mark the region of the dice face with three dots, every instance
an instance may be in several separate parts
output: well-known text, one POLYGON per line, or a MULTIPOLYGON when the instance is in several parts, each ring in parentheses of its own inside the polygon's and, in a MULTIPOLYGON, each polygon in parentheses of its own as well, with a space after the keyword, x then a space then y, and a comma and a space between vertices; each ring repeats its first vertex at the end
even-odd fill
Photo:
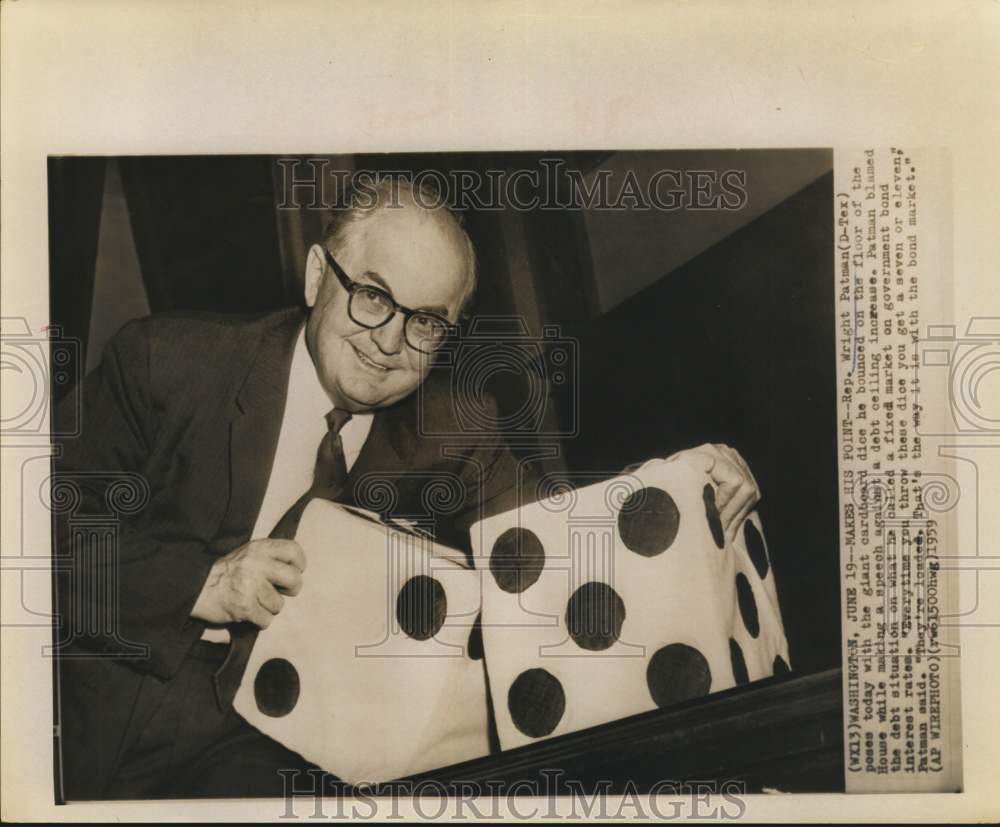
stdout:
POLYGON ((473 527, 474 560, 483 577, 483 640, 501 746, 505 749, 680 702, 768 676, 787 667, 788 658, 774 584, 759 518, 754 513, 745 521, 736 540, 727 546, 712 484, 703 473, 681 461, 649 463, 631 476, 587 486, 486 520, 473 527))

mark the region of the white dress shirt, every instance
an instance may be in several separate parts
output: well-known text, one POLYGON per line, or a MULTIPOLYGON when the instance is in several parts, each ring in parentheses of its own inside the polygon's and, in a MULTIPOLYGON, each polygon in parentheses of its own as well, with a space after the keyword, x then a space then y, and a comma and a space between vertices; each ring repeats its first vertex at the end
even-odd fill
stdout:
MULTIPOLYGON (((334 407, 319 380, 306 344, 303 326, 298 335, 291 364, 287 396, 274 460, 263 500, 250 539, 267 538, 283 515, 311 487, 318 448, 328 429, 326 416, 334 407)), ((347 470, 351 469, 362 449, 372 425, 373 414, 353 414, 340 432, 347 470)), ((201 639, 223 643, 230 641, 228 628, 207 628, 201 639)))

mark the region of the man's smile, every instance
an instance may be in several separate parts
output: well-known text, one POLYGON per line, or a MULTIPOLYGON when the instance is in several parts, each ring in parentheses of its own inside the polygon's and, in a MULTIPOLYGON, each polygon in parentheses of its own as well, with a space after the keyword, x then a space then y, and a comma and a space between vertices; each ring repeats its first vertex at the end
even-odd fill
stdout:
POLYGON ((358 362, 364 368, 379 375, 384 375, 389 372, 392 368, 375 361, 366 355, 351 343, 349 343, 356 356, 358 362))

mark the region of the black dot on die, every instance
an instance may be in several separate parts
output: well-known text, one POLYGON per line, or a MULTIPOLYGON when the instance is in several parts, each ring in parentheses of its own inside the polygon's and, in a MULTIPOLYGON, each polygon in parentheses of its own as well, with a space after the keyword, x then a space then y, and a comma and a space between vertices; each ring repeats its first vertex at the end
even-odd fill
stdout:
POLYGON ((527 529, 516 527, 506 530, 494 543, 490 558, 490 569, 500 589, 509 593, 519 593, 524 591, 537 581, 544 567, 545 553, 541 542, 535 534, 527 529))
POLYGON ((711 484, 706 484, 703 489, 703 497, 708 525, 714 541, 718 548, 724 548, 724 535, 719 512, 716 504, 715 491, 711 484))
POLYGON ((484 654, 481 624, 481 613, 477 617, 471 630, 467 645, 466 652, 467 656, 473 660, 481 660, 484 654))
POLYGON ((667 492, 655 487, 646 487, 631 494, 623 505, 618 518, 619 532, 626 547, 637 554, 648 557, 657 555, 668 549, 676 538, 678 532, 680 513, 673 499, 667 492))
POLYGON ((650 659, 646 672, 647 686, 654 702, 662 708, 707 694, 710 688, 712 679, 710 667, 704 656, 695 648, 685 644, 676 643, 665 646, 656 651, 650 659))
POLYGON ((294 709, 300 694, 300 681, 297 669, 288 661, 281 658, 274 658, 265 662, 260 668, 254 680, 254 693, 257 706, 262 713, 271 717, 282 717, 294 709))
POLYGON ((790 673, 790 667, 780 654, 774 658, 772 669, 774 675, 782 675, 790 673))
POLYGON ((612 587, 604 583, 592 581, 581 585, 569 599, 566 612, 566 622, 569 633, 576 644, 585 650, 598 651, 607 649, 619 639, 626 612, 622 599, 612 587))
POLYGON ((729 642, 732 668, 735 680, 738 685, 749 683, 749 677, 743 653, 741 647, 734 639, 730 638, 729 642))
POLYGON ((760 631, 758 613, 756 604, 751 585, 743 573, 738 573, 736 579, 736 587, 739 610, 744 624, 752 637, 757 638, 760 631))
POLYGON ((443 625, 447 612, 447 599, 444 589, 436 579, 425 575, 419 575, 409 579, 400 590, 396 603, 396 615, 401 629, 410 637, 419 641, 424 641, 436 635, 443 625))
POLYGON ((765 579, 769 568, 769 564, 763 539, 757 527, 751 520, 747 519, 744 523, 744 539, 748 554, 760 578, 765 579))
POLYGON ((508 707, 514 724, 520 732, 531 737, 540 737, 550 734, 557 726, 565 711, 565 693, 559 680, 546 670, 539 668, 532 668, 521 673, 512 683, 508 692, 508 707))

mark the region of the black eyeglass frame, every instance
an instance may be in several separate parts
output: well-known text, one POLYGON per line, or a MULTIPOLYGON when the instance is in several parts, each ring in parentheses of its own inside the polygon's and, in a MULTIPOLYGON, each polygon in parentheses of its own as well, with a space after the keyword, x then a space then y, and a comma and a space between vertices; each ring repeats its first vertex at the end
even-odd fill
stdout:
POLYGON ((353 322, 367 329, 376 329, 387 324, 400 312, 404 317, 404 336, 407 346, 426 355, 434 355, 445 341, 458 332, 459 327, 438 314, 428 311, 414 310, 400 304, 386 291, 374 285, 363 284, 351 279, 328 250, 324 248, 325 259, 350 297, 348 307, 348 314, 353 322), (392 309, 382 323, 373 325, 358 320, 351 311, 354 295, 360 289, 370 290, 383 297, 392 309), (409 339, 408 330, 410 319, 414 316, 423 316, 441 323, 444 327, 446 332, 440 343, 432 350, 428 351, 414 345, 409 339))

